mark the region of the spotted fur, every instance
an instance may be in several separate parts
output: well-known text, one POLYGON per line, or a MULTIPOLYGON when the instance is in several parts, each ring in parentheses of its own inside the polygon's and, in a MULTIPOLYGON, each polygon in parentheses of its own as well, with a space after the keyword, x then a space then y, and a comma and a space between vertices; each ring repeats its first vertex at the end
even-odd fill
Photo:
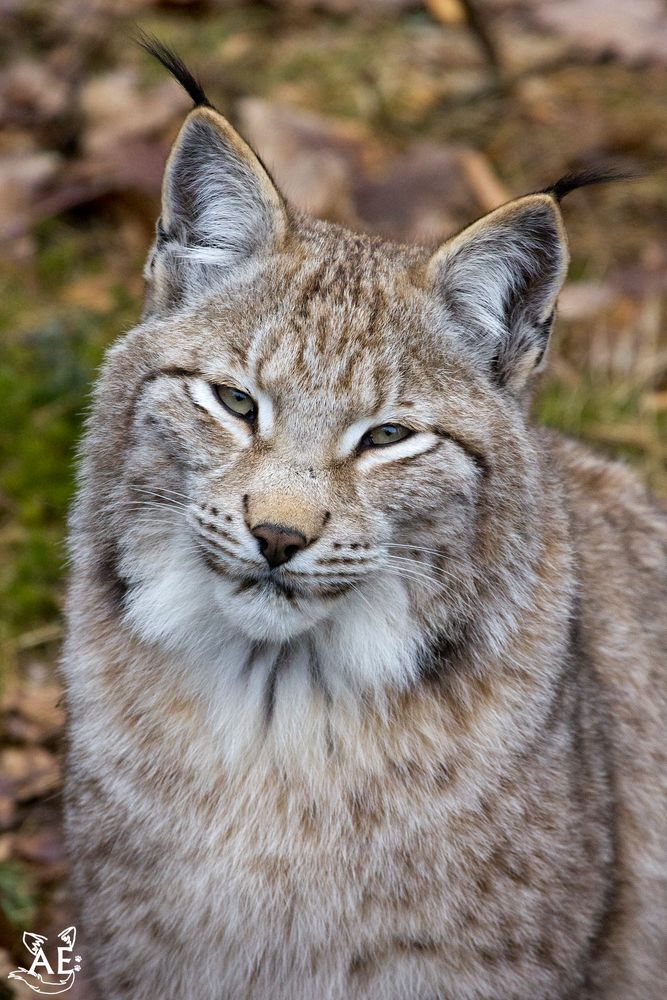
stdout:
POLYGON ((217 112, 203 102, 187 118, 166 169, 162 217, 147 267, 148 293, 144 320, 110 349, 98 382, 82 454, 78 497, 71 518, 72 574, 65 659, 70 739, 66 801, 73 880, 98 996, 109 1000, 526 1000, 661 1000, 666 980, 665 671, 666 519, 631 474, 530 423, 525 411, 567 265, 567 246, 557 201, 549 192, 516 199, 433 251, 390 244, 301 216, 286 204, 261 162, 217 112), (271 572, 251 531, 263 522, 284 525, 304 535, 306 548, 271 572), (225 410, 211 386, 231 383, 257 402, 255 427, 225 410), (414 434, 386 448, 362 447, 368 429, 387 422, 405 424, 414 434))

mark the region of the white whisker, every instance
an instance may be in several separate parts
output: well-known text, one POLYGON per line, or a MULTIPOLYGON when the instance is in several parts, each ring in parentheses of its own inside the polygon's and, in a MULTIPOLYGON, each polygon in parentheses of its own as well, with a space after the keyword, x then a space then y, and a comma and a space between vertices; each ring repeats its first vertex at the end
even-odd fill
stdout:
POLYGON ((137 512, 149 510, 150 511, 165 511, 178 514, 184 517, 187 512, 187 508, 175 504, 155 501, 151 502, 131 502, 123 505, 124 510, 137 512))
POLYGON ((398 556, 391 554, 387 554, 386 561, 395 565, 415 566, 423 571, 428 571, 434 575, 446 579, 457 581, 461 578, 456 574, 454 574, 441 567, 435 566, 429 563, 425 563, 408 557, 398 556))
POLYGON ((351 586, 353 590, 357 596, 368 609, 371 615, 375 614, 375 610, 372 606, 367 596, 361 591, 359 582, 351 586))
POLYGON ((473 611, 473 606, 468 597, 463 593, 454 589, 444 580, 420 571, 409 565, 405 565, 401 562, 393 563, 391 559, 388 559, 388 564, 394 575, 400 578, 404 576, 415 581, 436 589, 447 597, 456 599, 459 602, 467 609, 473 611))
POLYGON ((161 496, 166 499, 168 494, 191 503, 195 502, 193 498, 184 493, 164 487, 154 488, 145 488, 134 485, 130 485, 130 489, 136 492, 148 494, 150 496, 161 496))
POLYGON ((419 545, 404 543, 390 543, 386 542, 382 544, 384 548, 391 548, 408 549, 442 556, 446 554, 445 548, 439 549, 419 545))
POLYGON ((446 586, 443 582, 436 579, 423 573, 419 573, 413 569, 399 566, 391 566, 388 568, 394 572, 391 574, 399 578, 402 576, 408 577, 416 581, 420 581, 442 590, 446 590, 446 586))

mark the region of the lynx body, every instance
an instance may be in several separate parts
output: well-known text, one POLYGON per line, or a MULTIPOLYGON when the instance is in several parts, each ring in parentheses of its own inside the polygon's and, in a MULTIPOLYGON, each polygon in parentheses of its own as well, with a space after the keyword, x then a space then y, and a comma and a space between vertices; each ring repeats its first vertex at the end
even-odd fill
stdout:
POLYGON ((665 814, 665 622, 667 521, 631 474, 529 423, 526 414, 531 379, 543 356, 568 256, 557 199, 547 192, 506 204, 433 252, 391 245, 301 216, 286 205, 259 160, 203 96, 181 65, 161 52, 200 104, 187 118, 167 166, 162 217, 147 268, 149 293, 144 321, 111 349, 96 388, 71 526, 72 576, 64 666, 70 711, 66 825, 89 965, 102 1000, 439 1000, 661 1000, 667 980, 667 826, 665 814))

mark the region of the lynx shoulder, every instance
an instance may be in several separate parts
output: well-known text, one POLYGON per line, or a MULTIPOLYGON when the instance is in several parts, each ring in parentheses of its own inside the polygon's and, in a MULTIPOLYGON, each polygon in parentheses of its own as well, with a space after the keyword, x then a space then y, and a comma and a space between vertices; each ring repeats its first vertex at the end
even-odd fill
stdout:
POLYGON ((662 1000, 667 979, 666 651, 667 519, 628 471, 532 424, 527 415, 534 375, 545 362, 550 329, 569 258, 558 198, 594 175, 571 178, 498 208, 434 250, 393 245, 308 218, 290 208, 255 153, 214 108, 177 56, 150 40, 147 46, 180 80, 195 100, 166 165, 161 216, 146 268, 147 298, 142 322, 110 349, 94 393, 70 532, 72 568, 64 665, 69 715, 66 822, 75 888, 99 997, 105 1000, 434 1000, 662 1000))

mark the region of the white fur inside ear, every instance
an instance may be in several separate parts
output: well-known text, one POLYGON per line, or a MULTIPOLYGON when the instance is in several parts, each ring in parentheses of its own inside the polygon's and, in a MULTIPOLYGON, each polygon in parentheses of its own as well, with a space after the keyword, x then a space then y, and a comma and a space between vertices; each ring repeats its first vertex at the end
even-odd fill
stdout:
POLYGON ((548 325, 566 275, 569 258, 566 238, 557 204, 549 195, 531 195, 502 207, 470 226, 439 249, 428 264, 427 276, 438 294, 445 315, 443 320, 468 344, 477 359, 487 366, 493 363, 505 381, 523 382, 543 355, 548 337, 548 325))
POLYGON ((196 109, 187 119, 176 141, 166 168, 163 207, 163 227, 169 232, 179 231, 192 238, 185 243, 193 259, 208 260, 216 250, 223 250, 231 254, 246 256, 269 244, 275 236, 281 235, 284 219, 280 197, 256 156, 224 118, 210 109, 196 109))
POLYGON ((255 154, 222 116, 210 108, 197 108, 187 117, 170 155, 164 176, 161 225, 146 271, 154 307, 171 307, 211 291, 212 285, 278 247, 286 229, 286 215, 281 197, 255 154))

